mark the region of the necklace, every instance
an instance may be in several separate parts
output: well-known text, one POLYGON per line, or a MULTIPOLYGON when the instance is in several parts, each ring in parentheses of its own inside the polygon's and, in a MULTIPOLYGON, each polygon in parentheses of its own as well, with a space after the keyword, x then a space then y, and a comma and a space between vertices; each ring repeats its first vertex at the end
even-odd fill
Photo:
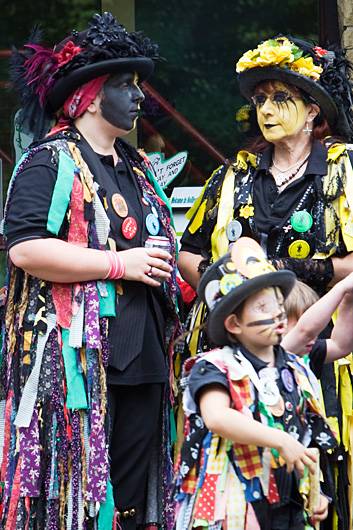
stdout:
MULTIPOLYGON (((306 157, 306 158, 299 162, 299 164, 293 172, 288 175, 287 176, 288 168, 286 171, 282 171, 277 167, 273 161, 272 162, 272 166, 278 170, 280 172, 275 179, 277 187, 282 187, 289 182, 296 176, 307 161, 310 155, 310 152, 306 157)), ((291 169, 295 166, 292 166, 288 169, 291 169)))

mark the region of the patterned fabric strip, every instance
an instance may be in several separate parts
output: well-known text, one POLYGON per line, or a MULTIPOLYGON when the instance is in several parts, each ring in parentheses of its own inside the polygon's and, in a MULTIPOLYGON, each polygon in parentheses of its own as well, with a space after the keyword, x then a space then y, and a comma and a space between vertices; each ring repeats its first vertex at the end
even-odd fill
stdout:
POLYGON ((95 222, 99 243, 104 247, 107 243, 110 230, 110 222, 103 205, 102 204, 97 192, 98 186, 95 182, 94 184, 96 191, 93 198, 93 205, 95 213, 95 222))
POLYGON ((40 372, 44 350, 49 335, 56 325, 56 316, 53 314, 48 314, 47 319, 47 330, 45 335, 39 334, 37 343, 36 358, 34 366, 24 388, 15 421, 15 425, 18 427, 28 427, 30 424, 34 409, 37 396, 40 372))
POLYGON ((244 493, 242 485, 231 466, 229 466, 228 480, 226 492, 226 502, 227 524, 227 530, 244 530, 245 522, 246 505, 244 497, 244 493))
POLYGON ((79 304, 77 312, 73 316, 71 322, 69 340, 69 346, 73 348, 81 348, 83 343, 83 336, 84 314, 84 300, 83 298, 80 304, 79 304))
POLYGON ((88 221, 85 220, 84 215, 84 208, 83 187, 78 175, 76 173, 74 180, 71 193, 70 207, 71 213, 71 217, 68 236, 68 242, 83 247, 88 247, 88 221))
POLYGON ((96 286, 95 282, 86 282, 84 285, 85 313, 85 337, 86 347, 92 349, 101 349, 102 346, 101 341, 99 321, 99 303, 98 290, 96 286))
POLYGON ((41 457, 41 450, 39 438, 38 411, 35 407, 29 427, 20 427, 20 444, 21 466, 21 479, 20 492, 22 497, 39 497, 40 493, 41 471, 40 467, 41 457))
POLYGON ((108 453, 104 427, 104 420, 98 405, 95 401, 92 405, 90 444, 89 464, 88 471, 86 499, 90 501, 102 502, 106 502, 107 488, 107 483, 109 474, 108 453))
POLYGON ((72 284, 67 284, 53 283, 52 288, 52 295, 56 313, 57 322, 59 326, 66 329, 70 328, 72 316, 72 284))
POLYGON ((1 470, 3 455, 3 451, 5 439, 5 418, 6 402, 7 401, 4 400, 0 401, 0 468, 1 470))
POLYGON ((20 477, 21 461, 19 458, 17 465, 12 487, 10 504, 7 518, 6 523, 5 530, 15 530, 16 526, 16 511, 20 496, 20 477))

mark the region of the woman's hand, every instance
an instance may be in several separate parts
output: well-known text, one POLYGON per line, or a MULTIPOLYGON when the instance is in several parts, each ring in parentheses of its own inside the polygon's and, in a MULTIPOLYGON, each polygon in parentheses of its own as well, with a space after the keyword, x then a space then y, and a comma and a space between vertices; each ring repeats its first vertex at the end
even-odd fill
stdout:
POLYGON ((316 457, 310 449, 306 447, 296 440, 289 434, 280 430, 277 436, 280 436, 278 448, 280 455, 285 461, 288 473, 291 473, 295 468, 300 476, 301 478, 304 474, 304 467, 307 466, 310 473, 315 473, 315 465, 317 460, 316 457))
POLYGON ((319 506, 313 513, 310 519, 313 524, 322 521, 326 519, 328 515, 328 511, 329 501, 324 495, 320 494, 320 502, 319 506))
POLYGON ((172 269, 171 265, 167 262, 172 260, 172 256, 167 251, 157 248, 152 248, 138 247, 123 251, 119 251, 118 255, 125 265, 125 273, 122 279, 133 281, 140 281, 148 285, 158 287, 160 283, 170 278, 172 269))

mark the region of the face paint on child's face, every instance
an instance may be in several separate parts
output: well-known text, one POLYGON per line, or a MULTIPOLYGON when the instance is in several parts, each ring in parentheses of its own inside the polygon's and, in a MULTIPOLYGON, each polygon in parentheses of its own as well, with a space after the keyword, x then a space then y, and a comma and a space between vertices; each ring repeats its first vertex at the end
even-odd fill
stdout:
POLYGON ((240 321, 241 330, 243 336, 247 341, 251 341, 258 346, 265 346, 279 344, 286 329, 287 321, 286 313, 284 307, 284 298, 279 288, 271 287, 260 291, 249 297, 246 301, 244 305, 240 321))
POLYGON ((103 89, 103 94, 101 102, 101 111, 102 115, 110 124, 119 129, 128 132, 134 128, 140 108, 140 104, 144 101, 144 96, 138 84, 138 79, 136 73, 126 72, 113 75, 105 83, 103 89))
POLYGON ((308 112, 308 108, 303 99, 286 85, 280 82, 275 82, 271 84, 260 86, 255 90, 254 101, 256 106, 257 118, 260 129, 265 139, 270 142, 276 142, 288 137, 294 136, 304 129, 307 120, 308 112))

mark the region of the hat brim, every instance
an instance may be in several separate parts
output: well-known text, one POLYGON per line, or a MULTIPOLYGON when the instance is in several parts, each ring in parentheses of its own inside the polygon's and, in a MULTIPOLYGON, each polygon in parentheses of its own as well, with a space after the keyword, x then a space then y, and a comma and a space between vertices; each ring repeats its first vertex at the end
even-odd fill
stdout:
POLYGON ((246 281, 232 290, 217 303, 208 316, 207 329, 207 333, 210 339, 215 345, 220 346, 226 345, 230 342, 224 326, 224 320, 229 315, 244 301, 250 296, 261 289, 268 287, 280 287, 285 299, 293 287, 296 280, 296 276, 292 271, 286 270, 282 270, 260 275, 246 281))
POLYGON ((251 97, 254 93, 256 86, 260 83, 267 80, 276 80, 293 85, 302 90, 309 95, 316 101, 326 118, 330 126, 334 127, 338 118, 338 110, 336 105, 329 93, 317 82, 308 77, 299 74, 288 69, 275 67, 260 67, 250 69, 240 73, 238 77, 240 92, 250 101, 251 97))
POLYGON ((129 71, 138 73, 139 81, 144 81, 154 72, 154 63, 152 59, 145 57, 128 57, 126 58, 117 58, 86 65, 71 72, 58 80, 53 87, 48 95, 47 106, 50 111, 55 112, 60 109, 68 97, 80 86, 93 79, 103 75, 129 71))

